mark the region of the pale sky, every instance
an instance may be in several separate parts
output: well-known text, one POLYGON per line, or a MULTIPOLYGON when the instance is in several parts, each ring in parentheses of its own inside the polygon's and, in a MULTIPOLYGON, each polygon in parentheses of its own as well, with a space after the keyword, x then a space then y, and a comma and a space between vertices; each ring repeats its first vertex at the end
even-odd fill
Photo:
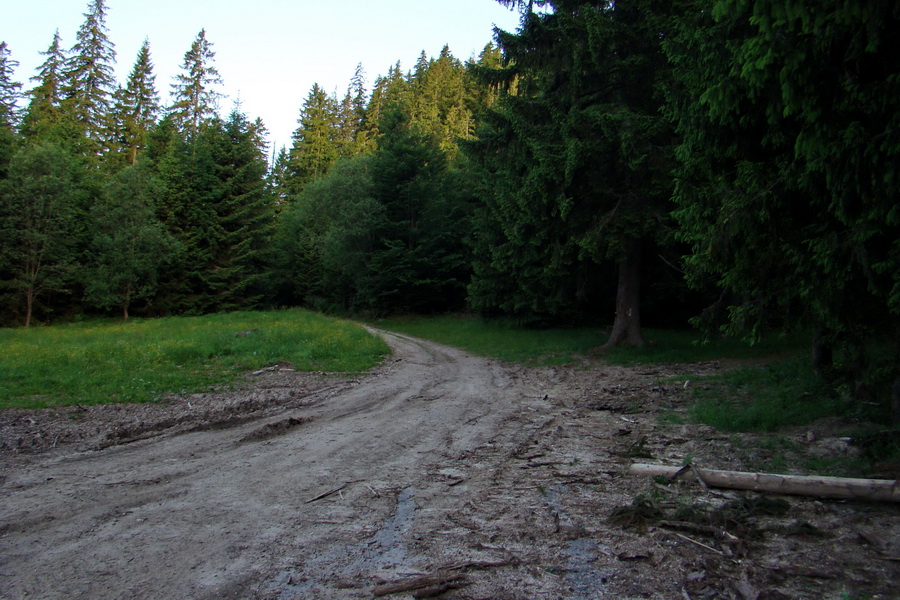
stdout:
MULTIPOLYGON (((456 58, 464 61, 478 54, 492 38, 493 27, 515 31, 519 13, 507 10, 494 0, 257 0, 245 3, 228 0, 106 0, 108 37, 116 47, 116 77, 123 86, 144 39, 149 38, 157 89, 164 105, 169 102, 170 85, 199 30, 204 29, 216 55, 215 64, 222 77, 227 98, 222 103, 223 114, 228 114, 238 96, 249 119, 263 118, 275 147, 290 146, 302 103, 314 83, 342 98, 358 63, 364 65, 369 91, 376 77, 384 74, 398 59, 404 72, 409 71, 422 51, 435 58, 446 43, 456 58)), ((58 28, 64 50, 72 47, 88 6, 88 0, 16 0, 6 3, 0 23, 0 41, 6 41, 12 59, 20 63, 15 76, 26 91, 35 85, 31 80, 58 28)))

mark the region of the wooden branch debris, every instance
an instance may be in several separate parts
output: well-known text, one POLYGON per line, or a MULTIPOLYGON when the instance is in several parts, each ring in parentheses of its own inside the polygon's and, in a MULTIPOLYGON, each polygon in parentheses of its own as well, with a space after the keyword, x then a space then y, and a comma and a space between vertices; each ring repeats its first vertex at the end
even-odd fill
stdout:
POLYGON ((695 478, 708 487, 750 490, 754 491, 842 499, 851 499, 900 502, 900 480, 864 479, 817 476, 802 476, 706 469, 693 467, 688 469, 681 467, 635 463, 629 469, 631 473, 649 476, 662 476, 674 479, 683 477, 687 479, 695 478))
POLYGON ((460 575, 440 576, 426 576, 416 577, 402 581, 387 584, 376 587, 373 591, 374 597, 381 597, 387 595, 406 592, 428 592, 442 588, 446 591, 453 588, 448 586, 460 587, 464 585, 465 575, 459 574, 460 575))
POLYGON ((329 496, 339 492, 348 486, 349 482, 338 487, 318 495, 310 499, 305 501, 306 504, 311 503, 329 496))

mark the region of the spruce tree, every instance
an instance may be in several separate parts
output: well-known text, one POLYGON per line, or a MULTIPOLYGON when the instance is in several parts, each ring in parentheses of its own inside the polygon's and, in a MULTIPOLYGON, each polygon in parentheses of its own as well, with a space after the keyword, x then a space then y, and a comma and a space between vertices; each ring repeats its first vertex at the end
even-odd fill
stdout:
POLYGON ((21 109, 18 104, 22 97, 21 89, 22 84, 14 80, 14 71, 19 63, 11 58, 11 54, 5 42, 0 41, 0 127, 12 130, 18 127, 21 117, 21 109))
POLYGON ((340 118, 337 103, 333 97, 327 95, 318 84, 314 84, 300 111, 299 126, 293 135, 293 144, 290 154, 290 183, 293 194, 297 192, 310 182, 326 174, 332 165, 340 156, 338 139, 340 118))
POLYGON ((21 84, 13 80, 13 72, 18 63, 12 59, 9 51, 5 42, 0 42, 0 180, 6 177, 8 165, 11 159, 16 139, 16 132, 21 120, 21 110, 18 104, 22 96, 21 91, 21 84))
POLYGON ((213 286, 218 292, 215 305, 218 310, 228 310, 259 307, 267 290, 266 258, 265 253, 270 240, 274 209, 272 196, 268 192, 266 181, 267 168, 265 147, 259 145, 259 121, 252 123, 236 107, 221 128, 218 143, 214 148, 216 166, 219 182, 215 206, 217 221, 215 251, 210 269, 215 279, 213 286))
POLYGON ((67 60, 66 55, 61 46, 61 38, 57 30, 47 51, 41 53, 45 58, 36 75, 30 79, 38 85, 28 92, 30 99, 24 118, 22 132, 27 138, 41 138, 61 141, 69 137, 63 130, 62 124, 64 117, 61 109, 62 97, 62 84, 67 60))
POLYGON ((145 147, 145 137, 157 120, 160 109, 159 96, 155 86, 155 77, 150 52, 149 40, 145 40, 140 49, 133 68, 128 78, 125 88, 119 90, 115 112, 118 137, 128 164, 134 165, 140 150, 145 147))
POLYGON ((782 330, 799 326, 815 331, 814 352, 818 373, 858 391, 859 398, 871 403, 872 388, 884 400, 894 391, 895 418, 900 419, 900 212, 897 201, 900 190, 900 74, 893 38, 900 32, 900 12, 892 4, 875 0, 825 6, 810 2, 782 3, 761 0, 753 3, 687 2, 676 34, 668 38, 665 48, 676 69, 678 85, 670 91, 670 111, 683 138, 675 197, 680 233, 693 249, 687 263, 690 278, 699 285, 711 281, 721 287, 723 301, 705 314, 702 323, 757 340, 772 327, 782 330))
POLYGON ((84 137, 82 150, 89 155, 99 155, 107 150, 112 133, 110 118, 115 81, 113 73, 116 57, 114 46, 107 36, 105 0, 90 0, 84 21, 78 31, 75 44, 66 63, 62 88, 63 108, 80 127, 84 137))
POLYGON ((640 290, 643 248, 662 233, 672 184, 668 175, 672 136, 660 113, 661 99, 657 91, 665 82, 668 68, 659 48, 666 3, 646 0, 586 4, 577 0, 555 0, 543 3, 550 11, 533 14, 534 2, 503 2, 524 9, 521 27, 517 33, 498 32, 498 40, 509 66, 491 76, 489 82, 505 81, 508 91, 490 112, 473 154, 483 170, 483 202, 477 221, 475 276, 470 292, 473 305, 483 312, 504 312, 535 319, 558 319, 579 302, 597 312, 598 293, 605 283, 594 280, 606 262, 615 262, 618 272, 614 325, 608 344, 643 344, 640 316, 640 290))
POLYGON ((214 65, 215 53, 212 49, 212 43, 207 40, 205 29, 201 29, 185 56, 182 66, 182 72, 176 75, 172 88, 173 103, 169 110, 176 124, 191 137, 196 136, 206 120, 214 117, 218 110, 218 102, 222 96, 216 87, 222 84, 221 78, 214 65))

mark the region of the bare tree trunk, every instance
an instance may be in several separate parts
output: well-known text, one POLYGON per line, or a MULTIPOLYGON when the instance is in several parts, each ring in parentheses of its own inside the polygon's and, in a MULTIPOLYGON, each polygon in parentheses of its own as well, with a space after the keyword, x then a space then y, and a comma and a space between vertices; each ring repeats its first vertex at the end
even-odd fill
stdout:
POLYGON ((608 349, 619 345, 642 346, 646 344, 642 333, 640 317, 641 244, 639 239, 625 238, 625 256, 618 264, 618 279, 615 321, 609 338, 603 348, 608 349))
POLYGON ((129 306, 130 302, 131 290, 131 284, 130 282, 126 285, 126 289, 123 301, 123 321, 127 321, 129 316, 128 311, 129 306))
POLYGON ((819 328, 814 335, 812 349, 812 356, 813 368, 816 376, 829 383, 833 378, 833 349, 830 342, 826 341, 827 331, 825 328, 819 328))
POLYGON ((26 328, 30 327, 34 300, 34 293, 33 288, 29 287, 26 291, 26 307, 25 326, 26 328))

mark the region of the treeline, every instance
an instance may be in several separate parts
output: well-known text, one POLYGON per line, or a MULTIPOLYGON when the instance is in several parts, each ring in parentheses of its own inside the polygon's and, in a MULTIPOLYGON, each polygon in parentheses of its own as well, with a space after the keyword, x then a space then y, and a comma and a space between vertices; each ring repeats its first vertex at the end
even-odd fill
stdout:
POLYGON ((214 55, 202 31, 187 54, 169 106, 160 107, 146 43, 124 88, 114 87, 102 0, 93 0, 71 52, 62 52, 57 35, 19 114, 21 87, 11 80, 10 53, 2 47, 0 143, 3 315, 7 323, 114 307, 147 315, 198 312, 268 305, 294 305, 377 314, 465 309, 534 324, 561 323, 615 315, 608 344, 643 344, 642 321, 665 325, 692 319, 708 335, 760 336, 795 329, 814 332, 815 366, 824 379, 872 402, 900 401, 900 63, 891 43, 900 26, 900 6, 886 0, 843 3, 712 0, 665 1, 498 0, 522 15, 517 32, 500 32, 480 56, 463 64, 446 49, 436 59, 423 55, 409 72, 393 65, 369 90, 359 69, 341 99, 315 85, 303 103, 292 146, 269 157, 262 121, 251 121, 236 107, 226 119, 217 115, 214 55))

